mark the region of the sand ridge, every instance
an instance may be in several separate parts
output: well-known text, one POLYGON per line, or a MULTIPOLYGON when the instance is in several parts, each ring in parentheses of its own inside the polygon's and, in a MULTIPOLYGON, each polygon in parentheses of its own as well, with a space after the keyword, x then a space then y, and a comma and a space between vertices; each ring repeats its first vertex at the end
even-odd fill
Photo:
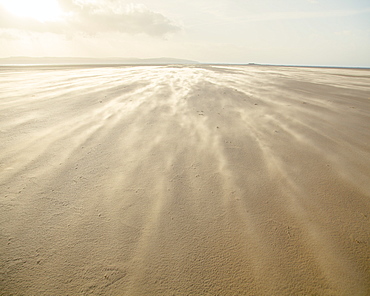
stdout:
POLYGON ((0 67, 0 295, 366 295, 370 293, 370 94, 370 71, 354 69, 203 65, 168 66, 56 67, 0 67))

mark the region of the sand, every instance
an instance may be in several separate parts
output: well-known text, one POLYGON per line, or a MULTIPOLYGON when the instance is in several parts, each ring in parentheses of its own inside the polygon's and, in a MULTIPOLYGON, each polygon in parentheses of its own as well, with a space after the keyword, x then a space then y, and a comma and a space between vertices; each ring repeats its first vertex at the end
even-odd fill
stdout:
POLYGON ((255 66, 195 65, 191 66, 29 67, 0 67, 0 295, 370 295, 370 70, 255 66))

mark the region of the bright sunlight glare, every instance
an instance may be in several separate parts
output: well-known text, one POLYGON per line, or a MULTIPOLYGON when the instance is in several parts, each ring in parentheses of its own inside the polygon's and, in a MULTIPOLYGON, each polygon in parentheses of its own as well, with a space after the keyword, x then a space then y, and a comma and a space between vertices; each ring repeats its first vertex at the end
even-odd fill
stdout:
POLYGON ((0 0, 0 5, 4 7, 7 11, 16 16, 23 17, 32 18, 41 22, 52 21, 56 21, 61 17, 62 13, 57 0, 0 0))

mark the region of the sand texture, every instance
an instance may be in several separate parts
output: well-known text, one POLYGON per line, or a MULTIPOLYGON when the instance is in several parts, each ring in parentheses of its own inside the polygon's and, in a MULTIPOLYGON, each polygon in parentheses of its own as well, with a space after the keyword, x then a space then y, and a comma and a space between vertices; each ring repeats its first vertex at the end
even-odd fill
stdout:
POLYGON ((0 295, 370 295, 370 70, 252 66, 193 65, 188 66, 44 67, 0 67, 0 295))

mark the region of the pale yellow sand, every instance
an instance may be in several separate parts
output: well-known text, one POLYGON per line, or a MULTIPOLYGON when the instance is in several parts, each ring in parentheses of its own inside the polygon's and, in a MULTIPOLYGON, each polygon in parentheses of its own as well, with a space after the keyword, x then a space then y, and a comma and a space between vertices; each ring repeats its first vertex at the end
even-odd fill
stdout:
POLYGON ((137 67, 88 67, 0 68, 0 295, 370 295, 370 70, 224 66, 141 66, 137 67))

